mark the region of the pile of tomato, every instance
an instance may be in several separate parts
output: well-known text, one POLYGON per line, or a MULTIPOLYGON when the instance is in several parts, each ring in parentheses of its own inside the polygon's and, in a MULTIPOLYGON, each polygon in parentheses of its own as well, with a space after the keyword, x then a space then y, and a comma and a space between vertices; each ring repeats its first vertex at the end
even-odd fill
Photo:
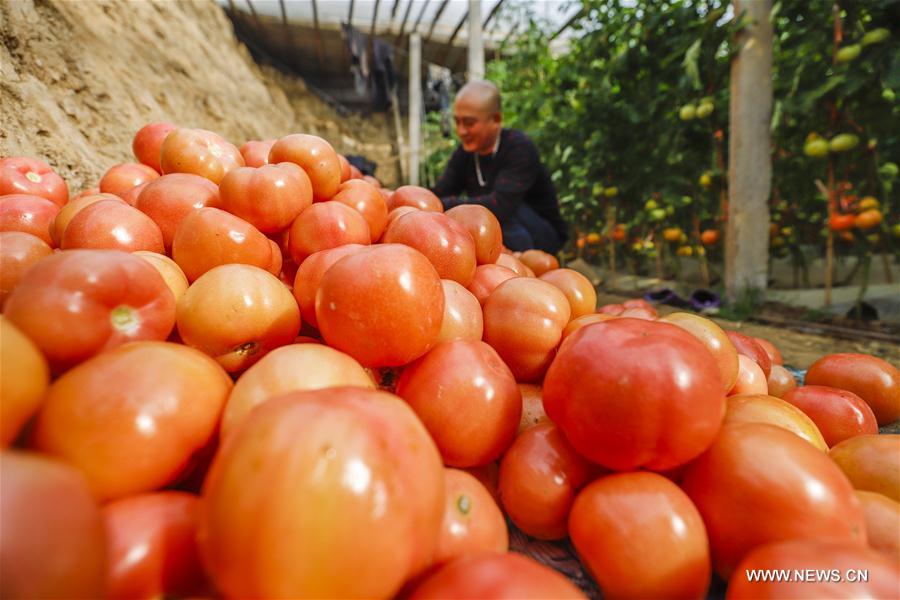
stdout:
POLYGON ((212 132, 153 122, 137 132, 132 146, 137 162, 112 166, 95 187, 70 196, 65 181, 40 159, 0 158, 0 265, 2 292, 0 597, 226 597, 579 598, 583 593, 560 573, 510 549, 508 522, 535 539, 569 540, 606 598, 706 597, 714 573, 728 584, 728 597, 898 597, 900 584, 900 435, 878 435, 878 426, 900 419, 900 371, 877 357, 837 353, 816 361, 799 388, 772 342, 729 331, 694 313, 659 314, 643 301, 599 307, 591 282, 543 251, 507 252, 496 217, 480 205, 463 205, 444 212, 440 200, 423 187, 388 189, 356 170, 323 139, 302 133, 236 147, 212 132), (749 569, 865 570, 868 581, 751 582, 749 569))

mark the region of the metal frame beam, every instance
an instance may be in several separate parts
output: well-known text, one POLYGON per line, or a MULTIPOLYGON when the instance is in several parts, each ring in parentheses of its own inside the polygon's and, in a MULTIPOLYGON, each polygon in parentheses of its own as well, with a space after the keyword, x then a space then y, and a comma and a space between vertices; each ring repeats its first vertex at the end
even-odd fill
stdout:
POLYGON ((370 31, 370 37, 374 36, 376 27, 377 17, 378 12, 381 0, 375 0, 375 3, 370 31))
POLYGON ((316 35, 318 66, 321 68, 324 63, 324 52, 322 43, 320 23, 319 22, 317 0, 311 0, 313 14, 313 18, 316 35))
POLYGON ((352 25, 352 21, 355 5, 355 0, 350 0, 348 17, 347 22, 350 25, 352 25))
POLYGON ((430 3, 430 0, 424 0, 422 8, 410 32, 416 32, 423 18, 426 9, 430 3))
POLYGON ((561 28, 551 35, 548 41, 553 41, 561 34, 572 25, 586 13, 583 8, 577 11, 561 28))
POLYGON ((506 0, 498 0, 482 24, 482 28, 486 30, 488 25, 494 17, 495 17, 499 10, 506 0))
POLYGON ((395 40, 395 46, 399 43, 405 31, 405 27, 413 6, 413 0, 408 0, 408 4, 401 24, 400 31, 395 40))
POLYGON ((453 43, 464 25, 468 20, 469 11, 467 10, 453 32, 447 43, 448 47, 443 56, 440 62, 446 66, 447 59, 452 51, 454 50, 453 43))
POLYGON ((423 40, 423 44, 427 44, 431 37, 433 33, 436 24, 438 20, 441 16, 449 2, 449 0, 443 0, 442 4, 439 7, 431 23, 428 33, 423 40))

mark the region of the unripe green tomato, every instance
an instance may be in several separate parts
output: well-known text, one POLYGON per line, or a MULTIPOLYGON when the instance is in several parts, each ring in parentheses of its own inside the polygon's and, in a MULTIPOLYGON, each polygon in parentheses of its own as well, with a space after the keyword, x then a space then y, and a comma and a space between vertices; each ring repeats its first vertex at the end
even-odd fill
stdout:
POLYGON ((686 104, 680 108, 679 113, 679 117, 682 121, 686 121, 693 120, 697 115, 697 108, 692 104, 686 104))
POLYGON ((706 103, 704 102, 699 105, 696 110, 696 117, 702 119, 706 118, 710 116, 714 110, 714 105, 711 103, 706 103))
POLYGON ((831 139, 828 144, 829 150, 832 152, 842 152, 847 151, 855 147, 860 142, 857 135, 844 133, 836 136, 831 139))
POLYGON ((657 208, 658 208, 658 204, 654 199, 650 199, 646 201, 645 206, 644 206, 647 211, 651 211, 657 208))
POLYGON ((861 44, 863 47, 874 44, 880 43, 886 40, 890 35, 890 31, 885 28, 878 28, 866 33, 861 40, 861 44))
POLYGON ((835 56, 835 62, 838 64, 846 63, 852 61, 858 57, 861 51, 861 46, 858 44, 854 44, 842 48, 838 50, 835 56))
POLYGON ((821 158, 827 156, 829 151, 829 142, 820 138, 807 142, 804 146, 804 153, 808 156, 816 158, 821 158))

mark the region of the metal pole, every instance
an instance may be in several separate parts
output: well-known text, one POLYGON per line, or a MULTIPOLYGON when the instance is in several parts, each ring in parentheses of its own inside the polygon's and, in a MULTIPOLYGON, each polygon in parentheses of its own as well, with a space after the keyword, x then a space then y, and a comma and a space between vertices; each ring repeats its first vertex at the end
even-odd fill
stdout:
POLYGON ((413 32, 409 39, 409 113, 409 137, 410 145, 409 168, 409 181, 411 185, 419 185, 419 171, 421 140, 421 122, 422 100, 421 77, 421 56, 422 48, 421 37, 418 32, 413 32))
POLYGON ((482 32, 482 21, 481 0, 469 0, 469 10, 468 14, 469 24, 468 72, 467 77, 468 80, 479 80, 483 79, 485 74, 484 57, 484 50, 482 32))

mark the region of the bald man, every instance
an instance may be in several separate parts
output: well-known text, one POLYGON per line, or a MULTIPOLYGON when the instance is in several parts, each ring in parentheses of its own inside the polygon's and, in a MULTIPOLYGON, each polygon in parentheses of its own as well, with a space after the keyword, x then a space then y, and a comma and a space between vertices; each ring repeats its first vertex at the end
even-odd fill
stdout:
POLYGON ((542 165, 535 145, 526 134, 518 130, 502 128, 501 101, 499 90, 494 84, 486 81, 473 81, 466 84, 457 94, 454 106, 456 130, 461 143, 451 157, 444 172, 432 190, 442 200, 445 210, 461 204, 477 204, 485 206, 493 212, 501 224, 504 246, 517 251, 536 248, 555 254, 568 237, 566 223, 561 219, 556 193, 546 168, 542 165))

